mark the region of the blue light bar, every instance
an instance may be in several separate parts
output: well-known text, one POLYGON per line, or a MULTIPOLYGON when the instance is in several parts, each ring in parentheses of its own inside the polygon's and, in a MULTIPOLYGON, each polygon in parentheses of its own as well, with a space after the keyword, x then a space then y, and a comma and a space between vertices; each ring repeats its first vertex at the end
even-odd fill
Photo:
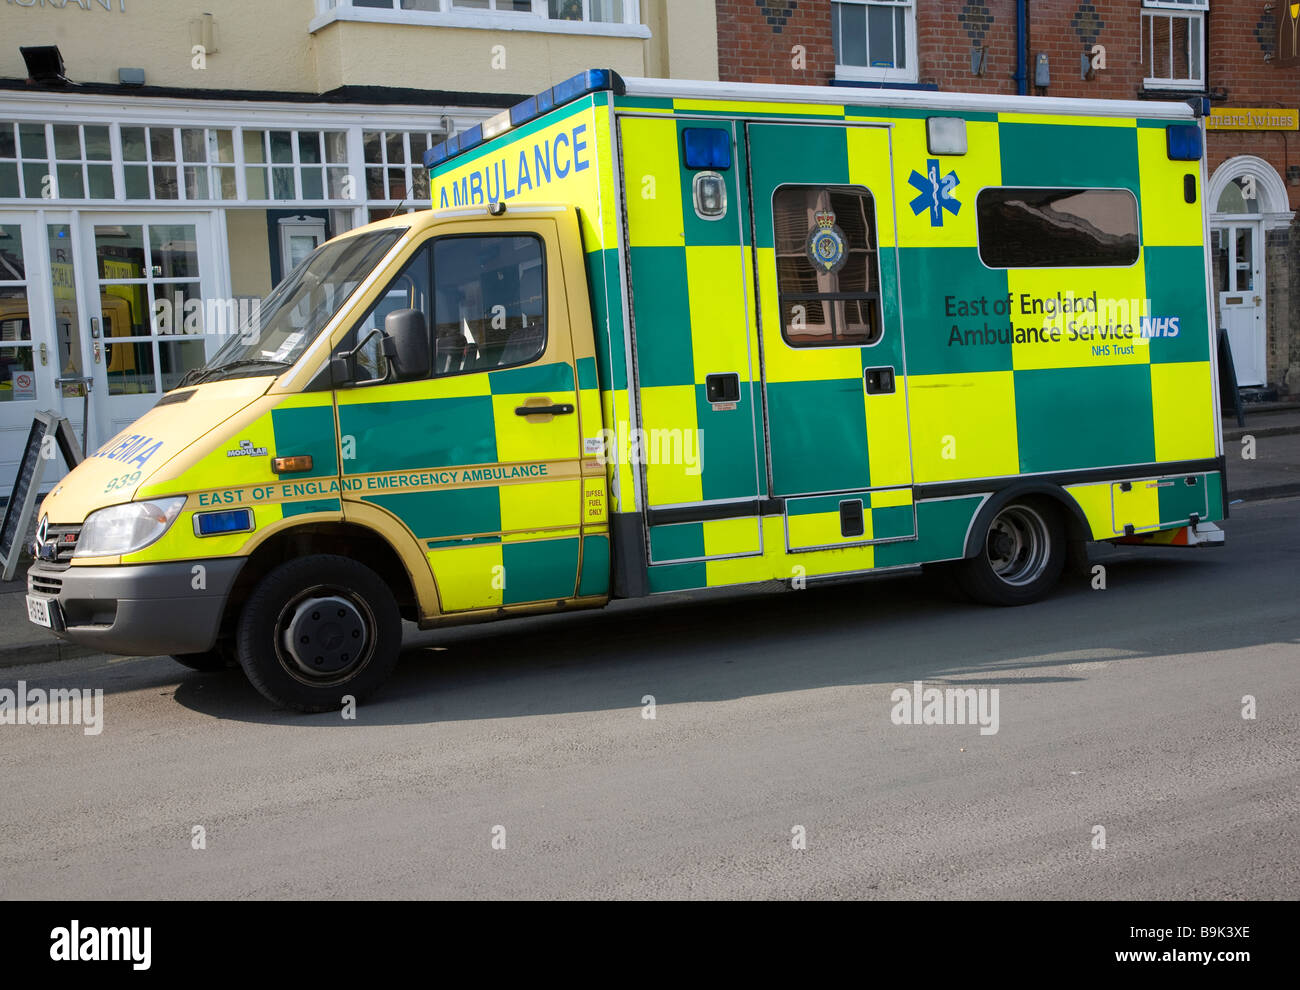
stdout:
POLYGON ((458 135, 459 141, 459 149, 462 151, 468 150, 482 143, 483 139, 482 124, 477 124, 472 127, 462 132, 458 135))
POLYGON ((730 131, 718 128, 685 128, 682 133, 685 167, 690 170, 728 170, 732 164, 732 147, 730 131))
MULTIPOLYGON (((619 74, 612 69, 593 69, 578 74, 512 107, 509 112, 510 127, 518 127, 560 106, 595 92, 609 91, 622 96, 627 90, 619 74)), ((426 169, 431 169, 482 143, 484 139, 481 126, 476 126, 428 149, 422 158, 426 169)))
POLYGON ((194 519, 195 536, 204 537, 252 531, 253 523, 251 510, 245 509, 228 510, 195 514, 194 519))
POLYGON ((538 115, 538 100, 535 95, 510 108, 510 115, 511 125, 517 127, 538 115))
POLYGON ((1202 133, 1199 125, 1177 124, 1166 127, 1167 139, 1167 152, 1169 159, 1176 161, 1199 161, 1203 154, 1202 133))
POLYGON ((593 69, 576 75, 552 87, 554 105, 559 106, 572 101, 590 93, 615 89, 613 80, 617 77, 613 70, 605 69, 601 70, 593 69))

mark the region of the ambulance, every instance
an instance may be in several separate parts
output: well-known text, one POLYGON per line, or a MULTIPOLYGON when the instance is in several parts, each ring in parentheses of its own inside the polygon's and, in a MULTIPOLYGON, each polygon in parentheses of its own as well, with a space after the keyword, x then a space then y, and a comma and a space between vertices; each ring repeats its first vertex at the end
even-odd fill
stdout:
POLYGON ((613 600, 782 582, 792 587, 926 566, 972 599, 1019 606, 1046 596, 1090 540, 1187 547, 1219 544, 1227 513, 1208 274, 1203 105, 626 79, 592 69, 430 149, 431 209, 376 222, 324 243, 276 288, 247 326, 143 417, 80 464, 43 502, 28 587, 30 618, 70 641, 124 655, 168 654, 198 670, 237 664, 275 705, 319 712, 371 694, 397 664, 404 619, 424 628, 599 607, 613 600))

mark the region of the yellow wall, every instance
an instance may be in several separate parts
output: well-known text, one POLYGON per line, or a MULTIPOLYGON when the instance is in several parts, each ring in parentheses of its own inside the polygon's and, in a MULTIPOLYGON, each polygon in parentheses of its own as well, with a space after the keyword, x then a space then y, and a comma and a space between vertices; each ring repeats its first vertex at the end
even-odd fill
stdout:
POLYGON ((647 43, 646 74, 652 77, 717 81, 718 77, 717 23, 714 3, 697 0, 642 0, 642 20, 651 29, 652 37, 647 43))
POLYGON ((266 210, 228 209, 225 215, 227 224, 232 294, 237 297, 263 297, 271 291, 271 274, 266 210))
POLYGON ((199 89, 268 90, 322 93, 344 85, 415 87, 462 92, 532 94, 587 67, 610 67, 627 76, 654 75, 706 79, 717 79, 716 5, 705 0, 642 0, 642 20, 654 35, 649 39, 549 32, 382 24, 338 21, 309 32, 316 10, 314 0, 113 0, 111 12, 103 10, 100 0, 67 0, 62 10, 37 0, 31 8, 3 0, 0 7, 0 77, 23 78, 26 72, 18 46, 58 44, 72 81, 117 84, 119 67, 144 68, 148 85, 199 89), (202 70, 193 66, 194 23, 206 9, 215 13, 216 45, 202 70), (504 45, 505 69, 493 69, 493 48, 504 45))
POLYGON ((645 76, 645 42, 640 39, 518 31, 502 32, 478 29, 343 22, 333 22, 316 32, 318 77, 321 93, 343 85, 385 85, 465 92, 482 92, 529 95, 589 67, 613 68, 626 76, 645 76), (493 66, 503 58, 504 69, 493 66))
POLYGON ((316 91, 312 38, 307 29, 316 9, 313 0, 225 0, 217 5, 207 0, 124 0, 125 12, 119 10, 120 0, 112 0, 113 12, 106 12, 97 0, 84 0, 87 10, 72 0, 62 9, 47 6, 23 7, 7 1, 0 5, 0 77, 25 78, 26 70, 18 46, 57 44, 63 56, 68 77, 77 82, 118 83, 118 67, 145 68, 147 85, 210 89, 316 91), (205 70, 192 68, 191 22, 206 10, 215 13, 217 51, 207 56, 205 70))

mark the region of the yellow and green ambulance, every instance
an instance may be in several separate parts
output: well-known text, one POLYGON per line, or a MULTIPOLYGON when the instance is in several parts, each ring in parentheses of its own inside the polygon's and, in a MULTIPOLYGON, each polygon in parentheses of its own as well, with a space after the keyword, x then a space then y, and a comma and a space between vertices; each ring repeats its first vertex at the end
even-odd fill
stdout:
POLYGON ((1013 606, 1041 598, 1088 540, 1188 546, 1220 543, 1226 507, 1207 267, 1203 106, 637 80, 593 69, 429 151, 432 209, 371 224, 323 244, 265 300, 258 325, 246 327, 143 418, 90 456, 44 500, 29 582, 29 614, 64 638, 119 654, 171 654, 196 669, 238 662, 268 699, 304 710, 324 710, 374 691, 397 663, 403 618, 423 628, 599 606, 613 599, 783 581, 794 585, 929 565, 977 600, 1013 606))

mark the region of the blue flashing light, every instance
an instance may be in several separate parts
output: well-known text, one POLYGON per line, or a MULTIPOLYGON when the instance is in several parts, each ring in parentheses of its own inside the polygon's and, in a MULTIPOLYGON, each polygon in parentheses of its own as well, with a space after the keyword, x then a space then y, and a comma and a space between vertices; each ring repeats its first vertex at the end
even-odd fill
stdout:
POLYGON ((1167 139, 1167 152, 1169 159, 1176 161, 1199 161, 1203 154, 1202 130, 1198 125, 1180 124, 1166 127, 1167 139))
POLYGON ((589 93, 616 89, 614 81, 617 77, 613 70, 605 69, 593 69, 576 75, 552 87, 554 102, 557 106, 569 102, 589 93))
POLYGON ((534 118, 537 114, 537 106, 538 98, 534 96, 527 99, 511 108, 510 109, 510 118, 512 126, 518 126, 534 118))
POLYGON ((194 518, 196 535, 203 537, 250 531, 253 529, 251 511, 247 508, 196 514, 194 518))
MULTIPOLYGON (((512 107, 509 112, 511 127, 518 127, 564 104, 595 92, 609 91, 622 96, 627 90, 619 74, 612 69, 592 69, 578 74, 512 107)), ((423 157, 425 168, 433 168, 483 142, 482 127, 476 126, 427 150, 423 157)))
POLYGON ((682 137, 685 165, 688 170, 728 170, 732 164, 732 146, 730 130, 717 128, 684 128, 682 137))
POLYGON ((483 142, 483 136, 482 125, 478 124, 462 132, 459 136, 459 150, 464 151, 468 150, 483 142))

